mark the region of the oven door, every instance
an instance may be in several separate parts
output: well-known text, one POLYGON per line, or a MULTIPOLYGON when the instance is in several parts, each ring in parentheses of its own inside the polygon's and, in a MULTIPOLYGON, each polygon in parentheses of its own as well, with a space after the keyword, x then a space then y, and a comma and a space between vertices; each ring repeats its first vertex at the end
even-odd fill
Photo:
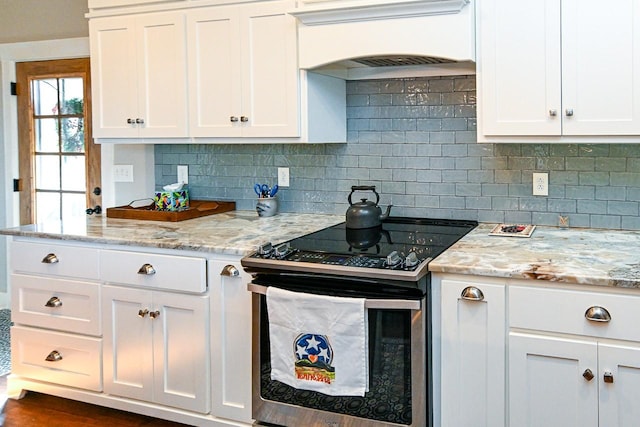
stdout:
MULTIPOLYGON (((255 280, 247 286, 253 294, 253 410, 253 417, 258 425, 343 427, 422 426, 431 426, 431 401, 428 382, 429 360, 427 301, 426 297, 403 299, 397 297, 385 298, 382 294, 366 298, 369 326, 369 355, 370 379, 369 390, 364 397, 352 396, 331 396, 316 392, 296 389, 271 378, 271 369, 269 335, 269 325, 266 302, 266 286, 276 286, 287 290, 301 291, 300 287, 275 276, 266 280, 255 280)), ((310 286, 309 276, 292 282, 304 283, 305 292, 354 297, 342 280, 340 289, 327 290, 326 286, 310 286)))

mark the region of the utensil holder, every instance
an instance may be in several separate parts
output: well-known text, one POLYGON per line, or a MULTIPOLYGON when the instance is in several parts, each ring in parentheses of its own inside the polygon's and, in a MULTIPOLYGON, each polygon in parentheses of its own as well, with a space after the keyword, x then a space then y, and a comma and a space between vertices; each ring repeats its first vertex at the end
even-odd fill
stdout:
POLYGON ((257 199, 256 208, 259 217, 270 217, 276 215, 278 210, 278 201, 276 197, 271 197, 267 198, 261 198, 257 199))

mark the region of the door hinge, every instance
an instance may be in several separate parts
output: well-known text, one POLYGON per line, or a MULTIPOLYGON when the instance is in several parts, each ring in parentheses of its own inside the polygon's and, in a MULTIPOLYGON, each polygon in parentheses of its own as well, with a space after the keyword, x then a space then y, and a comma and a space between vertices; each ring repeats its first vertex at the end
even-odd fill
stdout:
POLYGON ((19 94, 17 92, 17 83, 15 82, 11 82, 10 85, 10 91, 11 95, 17 96, 15 95, 19 94))
POLYGON ((13 190, 14 192, 18 192, 22 190, 22 184, 20 179, 13 179, 13 190))

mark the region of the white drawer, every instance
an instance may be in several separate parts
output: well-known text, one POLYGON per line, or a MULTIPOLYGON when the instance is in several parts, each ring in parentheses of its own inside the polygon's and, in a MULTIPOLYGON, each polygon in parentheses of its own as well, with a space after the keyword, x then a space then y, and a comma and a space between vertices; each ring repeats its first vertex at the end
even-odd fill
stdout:
POLYGON ((16 272, 72 277, 82 279, 99 279, 99 258, 97 249, 79 246, 71 246, 53 243, 36 243, 20 241, 13 241, 11 245, 11 269, 16 272), (47 263, 46 257, 50 257, 47 263))
POLYGON ((207 288, 206 273, 206 260, 203 258, 122 251, 106 250, 101 252, 101 264, 102 278, 106 282, 161 289, 200 293, 205 292, 207 288))
POLYGON ((640 322, 640 296, 613 294, 575 290, 545 289, 531 287, 509 286, 509 323, 511 327, 589 336, 636 341, 640 341, 640 330, 637 326, 640 322), (611 320, 607 322, 600 322, 586 319, 585 314, 592 307, 601 307, 607 310, 610 315, 611 320))
POLYGON ((11 331, 12 373, 18 375, 37 380, 96 391, 102 391, 102 374, 101 367, 102 361, 101 340, 96 338, 84 337, 50 331, 44 331, 22 327, 14 326, 11 331), (57 351, 61 356, 60 360, 52 361, 45 360, 53 351, 57 351))
POLYGON ((97 336, 101 335, 100 294, 100 287, 98 283, 83 282, 51 278, 13 274, 11 278, 12 282, 12 321, 16 324, 21 324, 97 336))

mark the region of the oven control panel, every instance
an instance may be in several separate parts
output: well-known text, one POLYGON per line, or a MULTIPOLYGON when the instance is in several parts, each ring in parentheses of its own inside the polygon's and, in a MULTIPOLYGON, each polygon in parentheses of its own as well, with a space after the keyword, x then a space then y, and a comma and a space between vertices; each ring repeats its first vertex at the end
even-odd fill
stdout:
POLYGON ((333 254, 329 253, 298 250, 290 247, 289 243, 284 243, 275 247, 268 243, 260 246, 257 252, 250 257, 262 259, 275 263, 282 261, 351 267, 381 269, 387 269, 405 271, 413 271, 417 269, 420 263, 425 260, 418 258, 415 252, 411 252, 404 259, 395 251, 386 256, 376 256, 360 254, 354 255, 333 254))

